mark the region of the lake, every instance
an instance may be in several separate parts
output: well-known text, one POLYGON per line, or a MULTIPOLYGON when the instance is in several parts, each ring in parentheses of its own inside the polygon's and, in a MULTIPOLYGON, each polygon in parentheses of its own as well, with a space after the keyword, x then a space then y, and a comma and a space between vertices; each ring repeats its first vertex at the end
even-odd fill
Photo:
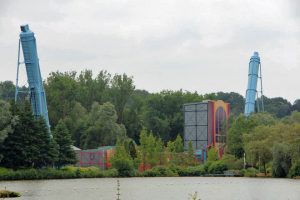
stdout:
POLYGON ((157 178, 106 178, 84 179, 45 180, 25 181, 0 181, 0 190, 5 188, 22 193, 22 197, 16 199, 21 200, 109 200, 113 200, 117 199, 117 179, 120 183, 120 200, 189 200, 189 194, 198 193, 198 197, 202 200, 257 200, 278 200, 300 200, 300 180, 265 178, 245 178, 223 177, 159 177, 157 178))

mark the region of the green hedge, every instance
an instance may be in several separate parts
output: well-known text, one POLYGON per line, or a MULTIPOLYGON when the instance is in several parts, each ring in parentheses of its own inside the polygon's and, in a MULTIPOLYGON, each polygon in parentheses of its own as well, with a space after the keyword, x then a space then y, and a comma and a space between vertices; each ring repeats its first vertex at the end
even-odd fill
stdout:
POLYGON ((112 177, 116 177, 119 175, 117 169, 101 170, 99 168, 93 167, 82 168, 76 167, 64 167, 66 168, 58 169, 49 168, 43 169, 25 169, 13 171, 14 170, 0 168, 0 180, 26 180, 47 179, 59 179, 80 178, 91 178, 112 177))
POLYGON ((200 166, 195 166, 191 167, 183 168, 179 170, 178 171, 178 175, 181 176, 202 176, 206 174, 206 172, 204 166, 205 165, 198 165, 200 166))
POLYGON ((171 177, 178 176, 177 170, 176 172, 175 170, 168 167, 162 166, 156 166, 149 170, 147 170, 143 172, 137 174, 137 176, 148 177, 171 177))

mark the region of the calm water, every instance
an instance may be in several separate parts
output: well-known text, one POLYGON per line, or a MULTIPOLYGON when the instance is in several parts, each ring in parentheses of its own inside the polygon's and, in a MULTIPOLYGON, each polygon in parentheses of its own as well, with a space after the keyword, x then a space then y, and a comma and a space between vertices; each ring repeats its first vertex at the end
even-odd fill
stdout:
MULTIPOLYGON (((120 179, 120 200, 188 200, 191 193, 198 192, 198 197, 202 200, 239 200, 243 199, 248 200, 264 200, 268 199, 273 200, 300 200, 300 180, 282 179, 237 178, 193 177, 178 177, 174 178, 124 178, 120 179)), ((20 192, 23 196, 18 200, 109 200, 115 200, 117 191, 117 179, 113 178, 103 178, 99 179, 82 179, 60 180, 24 181, 0 181, 0 189, 6 188, 12 190, 20 192)))

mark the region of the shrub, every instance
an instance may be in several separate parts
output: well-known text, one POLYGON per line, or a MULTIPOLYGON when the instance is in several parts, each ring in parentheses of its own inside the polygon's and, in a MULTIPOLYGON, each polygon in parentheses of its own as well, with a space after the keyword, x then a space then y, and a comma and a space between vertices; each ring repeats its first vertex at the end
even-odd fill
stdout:
POLYGON ((254 168, 250 168, 246 169, 242 169, 241 171, 241 175, 247 177, 256 177, 256 175, 258 172, 258 170, 254 168))
POLYGON ((223 174, 225 170, 226 171, 228 168, 226 164, 225 164, 221 161, 214 161, 216 162, 212 162, 212 163, 208 168, 208 173, 213 174, 223 174))
POLYGON ((118 175, 122 177, 129 177, 134 175, 134 163, 131 157, 126 150, 123 143, 119 140, 118 139, 116 146, 116 151, 113 157, 112 157, 110 161, 111 161, 113 168, 117 169, 118 171, 118 175))
POLYGON ((176 171, 164 166, 156 166, 149 170, 144 171, 144 172, 136 174, 139 176, 146 177, 171 177, 178 176, 177 171, 176 171))
POLYGON ((169 177, 178 176, 177 172, 172 171, 171 169, 163 166, 157 166, 152 169, 152 170, 156 172, 157 172, 158 175, 161 176, 169 177))
POLYGON ((204 165, 200 165, 202 166, 195 166, 191 167, 183 168, 178 171, 178 175, 181 176, 201 176, 205 175, 206 172, 204 168, 204 165))
POLYGON ((155 171, 151 169, 149 170, 147 170, 141 173, 140 176, 145 177, 159 177, 160 176, 158 171, 155 171))
POLYGON ((124 158, 120 158, 118 159, 114 159, 112 163, 113 167, 118 170, 118 175, 122 177, 129 177, 134 175, 134 168, 133 163, 131 159, 124 158))
POLYGON ((291 178, 298 176, 300 176, 300 160, 299 160, 293 164, 291 168, 289 173, 289 177, 293 177, 291 178))
POLYGON ((243 160, 241 159, 237 159, 234 155, 226 154, 222 156, 221 162, 224 163, 226 166, 227 164, 228 169, 233 170, 239 170, 243 168, 243 160))
POLYGON ((58 179, 79 178, 91 178, 112 177, 116 177, 119 175, 117 169, 111 169, 102 171, 102 170, 96 167, 85 167, 87 168, 79 167, 65 167, 67 168, 57 169, 52 168, 38 169, 25 169, 13 171, 14 170, 5 169, 7 170, 1 169, 0 176, 0 180, 25 180, 46 179, 58 179))
POLYGON ((11 172, 9 171, 13 171, 11 169, 0 167, 0 175, 6 173, 11 172))
POLYGON ((77 176, 77 177, 86 178, 96 178, 96 177, 98 178, 103 177, 103 173, 102 172, 99 168, 95 167, 87 167, 85 168, 77 168, 76 172, 75 172, 77 176))
POLYGON ((113 168, 111 169, 110 169, 103 171, 103 176, 106 177, 118 177, 119 176, 118 171, 117 169, 113 168))
POLYGON ((211 161, 207 161, 203 164, 205 165, 203 166, 206 173, 208 173, 208 170, 210 166, 213 162, 211 161))

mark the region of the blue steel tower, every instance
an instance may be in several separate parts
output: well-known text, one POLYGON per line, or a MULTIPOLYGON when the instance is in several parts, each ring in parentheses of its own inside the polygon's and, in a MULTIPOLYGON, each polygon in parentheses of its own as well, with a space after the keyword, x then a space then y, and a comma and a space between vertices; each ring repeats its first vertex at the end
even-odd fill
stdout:
POLYGON ((35 117, 42 117, 45 121, 47 126, 50 134, 50 126, 47 107, 45 91, 44 92, 43 81, 41 75, 38 56, 37 51, 36 40, 33 32, 30 30, 28 25, 22 25, 21 30, 19 42, 18 55, 17 73, 16 84, 16 88, 15 101, 17 101, 18 92, 18 87, 19 65, 21 64, 20 59, 20 45, 22 45, 23 56, 24 58, 24 63, 26 68, 27 78, 29 86, 30 101, 33 113, 35 117))
POLYGON ((257 110, 260 111, 260 106, 259 99, 261 102, 261 107, 262 111, 264 110, 263 99, 262 86, 261 67, 260 58, 258 52, 254 52, 253 56, 250 59, 249 65, 248 82, 248 86, 246 92, 245 110, 244 113, 245 116, 249 116, 251 113, 255 111, 255 101, 258 96, 259 92, 261 94, 260 98, 261 99, 257 98, 257 110), (260 86, 261 90, 257 92, 257 82, 259 77, 260 79, 260 86))

